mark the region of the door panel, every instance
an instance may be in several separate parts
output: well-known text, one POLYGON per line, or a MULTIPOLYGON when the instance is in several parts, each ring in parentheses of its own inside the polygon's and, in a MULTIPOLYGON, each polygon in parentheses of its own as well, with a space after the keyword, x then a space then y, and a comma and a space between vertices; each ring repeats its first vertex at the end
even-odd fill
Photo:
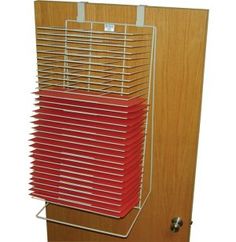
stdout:
MULTIPOLYGON (((185 242, 189 241, 196 162, 200 115, 206 38, 208 11, 204 10, 146 7, 145 12, 145 24, 157 26, 156 68, 154 105, 155 109, 154 122, 154 172, 152 193, 129 237, 125 241, 130 242, 185 242), (171 219, 179 216, 183 219, 183 226, 177 234, 170 231, 171 219)), ((56 25, 63 26, 65 19, 76 19, 77 11, 77 4, 73 3, 42 1, 35 1, 36 26, 56 25)), ((127 23, 136 23, 136 6, 93 4, 88 3, 86 7, 86 20, 127 23)), ((47 224, 49 242, 66 241, 120 242, 122 239, 86 231, 49 222, 47 224)), ((47 217, 68 218, 75 223, 83 221, 101 224, 107 229, 121 230, 127 226, 127 220, 112 221, 105 218, 92 219, 84 213, 77 212, 71 209, 53 205, 47 209, 47 217)), ((150 148, 146 158, 150 160, 150 148)), ((150 134, 147 139, 150 145, 150 134)))

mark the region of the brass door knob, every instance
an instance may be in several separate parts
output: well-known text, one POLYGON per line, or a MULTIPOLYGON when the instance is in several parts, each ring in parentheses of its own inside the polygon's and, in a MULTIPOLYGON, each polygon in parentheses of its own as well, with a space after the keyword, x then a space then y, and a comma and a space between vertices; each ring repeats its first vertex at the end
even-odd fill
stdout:
POLYGON ((172 219, 171 222, 171 228, 170 226, 171 231, 175 233, 178 232, 183 225, 183 221, 180 217, 176 217, 172 219))

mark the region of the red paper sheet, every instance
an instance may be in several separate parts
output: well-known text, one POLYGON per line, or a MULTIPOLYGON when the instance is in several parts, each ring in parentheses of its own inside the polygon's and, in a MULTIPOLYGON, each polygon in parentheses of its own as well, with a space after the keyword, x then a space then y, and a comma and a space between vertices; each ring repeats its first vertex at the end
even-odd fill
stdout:
POLYGON ((61 175, 58 175, 58 172, 51 173, 48 173, 40 171, 33 171, 32 174, 33 178, 32 178, 34 181, 34 178, 43 179, 53 181, 61 182, 65 184, 69 184, 77 186, 82 186, 89 187, 95 189, 99 189, 103 191, 105 191, 116 194, 124 194, 132 191, 133 188, 140 184, 140 177, 134 177, 128 181, 127 182, 119 183, 111 183, 110 181, 106 181, 92 178, 88 180, 86 179, 80 178, 70 177, 61 175))
POLYGON ((67 168, 68 169, 59 169, 62 167, 55 165, 50 164, 46 167, 35 165, 32 167, 34 171, 36 171, 47 174, 54 174, 55 176, 68 177, 73 178, 78 180, 80 179, 85 181, 89 181, 96 182, 100 184, 106 184, 110 185, 119 186, 123 183, 125 183, 132 179, 136 178, 141 175, 141 171, 140 167, 135 168, 135 169, 126 176, 123 176, 119 177, 106 174, 101 175, 100 173, 88 171, 80 169, 79 172, 72 171, 67 168))
POLYGON ((34 93, 40 96, 51 97, 69 100, 73 101, 77 101, 89 103, 99 104, 114 107, 120 107, 127 108, 144 103, 146 101, 142 98, 135 98, 131 99, 127 97, 123 96, 115 95, 108 95, 104 96, 91 92, 76 91, 70 92, 68 90, 61 88, 52 88, 54 89, 40 90, 34 93))
POLYGON ((113 141, 118 142, 123 142, 127 140, 131 139, 137 135, 138 133, 143 132, 142 124, 138 125, 138 126, 133 128, 126 131, 122 131, 113 129, 108 131, 107 127, 100 128, 96 127, 90 127, 87 125, 80 125, 65 123, 54 120, 50 120, 41 118, 33 122, 35 124, 39 127, 56 128, 61 130, 72 131, 78 133, 79 136, 87 134, 87 135, 91 135, 95 138, 98 137, 103 140, 103 137, 107 137, 112 139, 113 141))
POLYGON ((129 146, 127 145, 122 147, 116 144, 99 142, 98 141, 74 136, 73 137, 69 136, 61 135, 59 132, 59 134, 44 132, 39 132, 34 132, 33 134, 35 137, 40 138, 58 141, 67 142, 68 144, 72 144, 85 145, 89 147, 93 147, 100 148, 104 150, 112 150, 120 152, 127 152, 133 149, 139 144, 143 142, 143 138, 142 135, 137 135, 133 140, 133 144, 132 142, 129 146))
POLYGON ((119 164, 123 164, 128 163, 132 160, 133 161, 136 156, 141 154, 142 150, 141 149, 141 145, 137 147, 136 148, 136 149, 129 153, 125 155, 121 156, 116 156, 112 154, 96 152, 95 151, 91 152, 91 150, 87 149, 85 150, 76 148, 72 148, 64 145, 65 144, 50 142, 50 143, 46 141, 43 143, 43 141, 39 142, 39 141, 40 140, 35 138, 34 141, 37 141, 31 145, 33 147, 37 149, 53 152, 59 153, 67 155, 80 157, 84 157, 91 160, 95 160, 114 163, 119 164))
POLYGON ((34 192, 30 194, 36 197, 44 199, 48 201, 50 201, 56 204, 70 207, 78 209, 85 211, 92 212, 104 215, 111 216, 115 217, 120 218, 124 217, 133 207, 137 205, 138 201, 138 197, 133 199, 121 210, 116 211, 108 209, 103 209, 98 207, 94 207, 89 204, 83 204, 75 203, 74 201, 63 199, 63 200, 58 197, 55 197, 51 194, 39 192, 38 193, 34 192))
POLYGON ((36 187, 44 185, 44 186, 61 188, 65 190, 72 191, 79 193, 80 192, 84 194, 88 194, 104 198, 109 198, 109 199, 121 202, 130 199, 130 194, 131 196, 132 192, 137 193, 139 192, 140 187, 139 185, 135 186, 131 186, 129 190, 127 190, 127 192, 119 194, 106 190, 98 189, 82 186, 65 183, 58 181, 48 180, 40 178, 34 177, 31 183, 29 184, 35 187, 36 187))
POLYGON ((135 154, 133 158, 133 159, 128 160, 128 162, 120 164, 118 163, 113 163, 110 161, 101 161, 97 159, 91 159, 88 157, 82 157, 74 156, 70 154, 63 154, 59 152, 49 151, 44 150, 40 149, 35 149, 31 152, 34 153, 30 156, 34 158, 34 159, 45 160, 51 162, 59 162, 73 166, 76 165, 91 165, 96 167, 96 169, 99 169, 99 167, 108 169, 115 172, 116 170, 119 172, 124 172, 129 169, 135 164, 138 164, 135 162, 143 160, 142 159, 142 154, 135 154))
POLYGON ((146 109, 146 105, 144 101, 142 103, 138 103, 135 105, 134 105, 127 107, 122 107, 110 105, 106 105, 96 103, 86 102, 75 101, 64 98, 56 97, 52 97, 41 95, 39 95, 41 96, 35 99, 40 102, 40 101, 44 102, 60 104, 65 105, 71 107, 82 108, 80 109, 87 108, 93 110, 98 110, 105 111, 109 112, 110 111, 113 113, 125 114, 127 115, 141 110, 146 109))
POLYGON ((127 120, 128 119, 133 119, 137 118, 141 115, 145 115, 146 111, 146 105, 138 105, 136 111, 133 110, 131 113, 130 110, 129 110, 125 112, 119 112, 116 110, 108 109, 104 107, 99 109, 87 107, 87 105, 85 106, 79 105, 81 106, 75 105, 68 105, 61 102, 59 103, 60 102, 42 101, 40 98, 40 102, 35 104, 35 105, 40 107, 43 108, 54 110, 60 110, 77 113, 80 114, 97 115, 95 116, 102 117, 115 118, 127 120))
POLYGON ((39 120, 50 121, 56 123, 66 124, 70 125, 74 125, 78 127, 91 128, 89 129, 98 130, 111 131, 114 137, 116 134, 116 132, 120 133, 124 133, 132 132, 137 129, 137 128, 142 127, 143 122, 143 118, 141 118, 138 122, 133 125, 127 126, 118 125, 114 125, 110 123, 92 121, 85 119, 81 119, 81 120, 60 116, 51 115, 43 113, 40 113, 33 116, 34 118, 39 120))
POLYGON ((144 139, 144 136, 143 131, 141 128, 136 130, 136 131, 131 133, 134 134, 130 137, 122 139, 122 138, 118 139, 116 138, 99 135, 95 133, 83 132, 82 132, 78 130, 71 130, 63 128, 60 128, 60 124, 55 127, 55 125, 51 125, 50 127, 50 124, 45 126, 43 125, 39 125, 33 128, 37 131, 51 134, 55 134, 67 137, 78 138, 78 139, 89 140, 106 145, 107 144, 111 144, 116 145, 120 147, 124 146, 128 146, 128 147, 134 143, 144 139))
POLYGON ((35 131, 31 140, 33 149, 31 157, 34 159, 32 163, 31 195, 58 204, 96 213, 100 213, 108 216, 123 217, 138 203, 141 183, 145 119, 146 120, 147 106, 144 98, 134 98, 130 99, 120 95, 108 95, 102 96, 92 92, 75 91, 71 92, 62 88, 55 88, 36 92, 38 96, 34 118, 35 131))
POLYGON ((34 166, 39 167, 52 169, 59 170, 67 172, 70 172, 74 174, 84 174, 91 175, 94 177, 107 179, 116 180, 118 181, 122 179, 122 180, 126 177, 127 177, 133 173, 136 173, 136 170, 141 170, 141 164, 132 167, 125 173, 127 174, 117 173, 113 173, 105 171, 99 171, 93 168, 86 168, 79 166, 75 167, 74 165, 73 167, 62 164, 64 163, 59 164, 46 162, 35 160, 33 163, 34 166))

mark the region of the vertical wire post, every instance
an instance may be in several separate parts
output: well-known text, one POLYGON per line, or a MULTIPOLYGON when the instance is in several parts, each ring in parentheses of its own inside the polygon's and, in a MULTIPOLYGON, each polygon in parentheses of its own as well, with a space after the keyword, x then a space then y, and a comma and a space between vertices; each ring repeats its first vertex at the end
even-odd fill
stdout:
MULTIPOLYGON (((139 197, 139 203, 138 208, 141 209, 143 204, 142 203, 143 191, 144 173, 144 169, 146 154, 146 144, 147 134, 148 118, 149 112, 147 111, 146 123, 145 128, 145 136, 143 152, 142 165, 142 170, 141 185, 139 197)), ((143 5, 139 5, 138 7, 137 5, 136 22, 136 26, 138 27, 142 27, 144 26, 145 12, 145 6, 143 5)), ((149 85, 148 98, 147 103, 149 106, 150 102, 150 82, 151 80, 149 76, 149 85)))
POLYGON ((63 83, 63 87, 66 88, 68 84, 68 57, 67 42, 67 20, 65 23, 65 37, 64 39, 65 43, 64 56, 64 72, 63 79, 64 79, 63 83))
POLYGON ((90 27, 91 33, 90 31, 89 46, 89 63, 88 70, 89 68, 88 73, 88 77, 89 75, 88 80, 88 91, 90 91, 91 74, 91 63, 92 47, 92 42, 93 22, 90 23, 90 27))
POLYGON ((124 28, 124 33, 125 33, 124 37, 124 41, 123 54, 123 58, 122 67, 123 65, 122 72, 122 80, 121 95, 123 95, 124 89, 124 84, 125 72, 125 68, 126 60, 125 62, 126 56, 126 46, 127 42, 126 44, 127 40, 127 25, 125 25, 124 28))

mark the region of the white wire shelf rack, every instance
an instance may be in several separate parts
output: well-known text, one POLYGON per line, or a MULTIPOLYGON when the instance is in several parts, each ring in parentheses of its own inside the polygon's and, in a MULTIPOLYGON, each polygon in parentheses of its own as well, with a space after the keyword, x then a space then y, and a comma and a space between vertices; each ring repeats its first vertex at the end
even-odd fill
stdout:
POLYGON ((129 235, 150 195, 152 189, 153 155, 154 91, 156 40, 156 28, 152 26, 138 26, 131 24, 111 23, 87 21, 80 22, 73 20, 65 20, 65 27, 49 26, 43 26, 37 27, 36 34, 37 41, 38 85, 35 114, 32 159, 32 197, 46 200, 46 205, 38 213, 36 217, 49 221, 104 234, 125 238, 129 235), (118 233, 106 230, 41 216, 42 211, 51 204, 68 207, 116 219, 127 216, 131 209, 137 210, 126 231, 122 233, 118 233), (129 204, 129 210, 120 210, 124 204, 129 204), (150 156, 146 156, 148 148, 150 156), (144 169, 147 165, 149 172, 144 169))

